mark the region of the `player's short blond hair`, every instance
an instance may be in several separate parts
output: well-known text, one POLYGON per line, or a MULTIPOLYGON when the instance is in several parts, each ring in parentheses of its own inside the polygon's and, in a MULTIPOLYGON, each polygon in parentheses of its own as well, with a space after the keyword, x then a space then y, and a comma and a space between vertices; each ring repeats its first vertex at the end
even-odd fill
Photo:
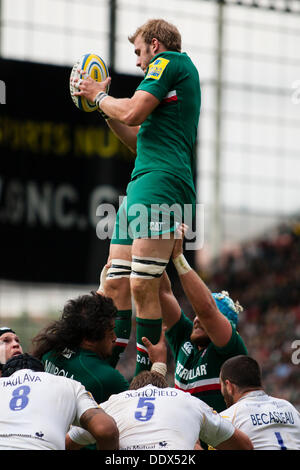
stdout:
POLYGON ((164 376, 157 372, 150 371, 144 370, 132 379, 129 389, 132 390, 136 390, 150 384, 155 386, 159 388, 166 388, 168 387, 168 383, 164 376))
POLYGON ((181 35, 177 27, 170 23, 162 19, 150 19, 144 24, 138 28, 134 34, 128 37, 129 41, 133 43, 139 35, 144 39, 145 43, 150 45, 153 38, 155 38, 159 41, 164 45, 166 49, 170 51, 181 52, 181 35))

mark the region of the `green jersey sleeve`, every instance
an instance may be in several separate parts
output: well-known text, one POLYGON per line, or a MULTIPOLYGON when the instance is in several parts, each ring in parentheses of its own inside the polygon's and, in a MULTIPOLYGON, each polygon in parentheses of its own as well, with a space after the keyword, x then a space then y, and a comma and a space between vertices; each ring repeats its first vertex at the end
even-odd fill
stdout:
POLYGON ((179 73, 178 63, 177 56, 173 57, 167 56, 170 58, 160 57, 157 58, 149 65, 148 70, 144 79, 138 87, 137 90, 143 90, 149 92, 161 101, 165 98, 172 87, 174 85, 179 73))
POLYGON ((193 322, 185 315, 183 311, 182 311, 179 321, 168 330, 167 330, 165 335, 175 358, 177 358, 180 348, 185 341, 190 341, 190 337, 193 327, 193 322))
POLYGON ((244 342, 242 338, 237 331, 235 326, 230 322, 232 327, 232 334, 230 339, 228 343, 223 347, 217 347, 216 345, 212 345, 218 354, 226 356, 237 355, 242 354, 247 356, 248 352, 244 342))

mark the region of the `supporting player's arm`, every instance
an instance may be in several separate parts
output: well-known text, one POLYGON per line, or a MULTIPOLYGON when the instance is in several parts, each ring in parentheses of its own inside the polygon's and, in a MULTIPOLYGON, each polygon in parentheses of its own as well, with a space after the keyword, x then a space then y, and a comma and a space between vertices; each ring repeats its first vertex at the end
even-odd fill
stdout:
POLYGON ((201 325, 205 330, 207 334, 215 345, 219 347, 224 347, 230 340, 232 333, 232 328, 229 321, 219 310, 208 287, 206 285, 194 270, 188 264, 183 254, 183 239, 184 233, 187 227, 180 227, 182 238, 176 239, 172 255, 172 259, 178 273, 182 286, 187 297, 200 321, 201 325))
POLYGON ((243 432, 237 429, 236 428, 232 436, 228 439, 215 446, 216 449, 221 450, 253 450, 253 445, 249 437, 243 432))
POLYGON ((81 426, 89 432, 95 439, 99 450, 117 450, 119 447, 119 432, 116 424, 113 418, 106 413, 105 411, 99 408, 92 408, 83 413, 80 418, 80 422, 81 426))
POLYGON ((162 314, 163 322, 167 329, 170 329, 174 324, 178 322, 181 316, 181 309, 179 304, 176 298, 173 293, 171 283, 165 270, 161 278, 159 294, 161 308, 162 314))

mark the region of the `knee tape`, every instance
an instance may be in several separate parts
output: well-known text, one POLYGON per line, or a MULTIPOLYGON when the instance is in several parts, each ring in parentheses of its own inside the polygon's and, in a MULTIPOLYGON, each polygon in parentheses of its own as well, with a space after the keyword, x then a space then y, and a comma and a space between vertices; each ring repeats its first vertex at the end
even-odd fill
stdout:
POLYGON ((124 260, 120 259, 112 259, 111 261, 111 265, 107 272, 107 279, 118 279, 122 277, 127 277, 129 278, 131 274, 131 261, 124 260))
POLYGON ((169 260, 162 259, 158 258, 148 257, 144 257, 134 256, 132 259, 131 269, 132 269, 131 273, 131 277, 147 279, 152 279, 160 277, 163 273, 167 265, 169 260))

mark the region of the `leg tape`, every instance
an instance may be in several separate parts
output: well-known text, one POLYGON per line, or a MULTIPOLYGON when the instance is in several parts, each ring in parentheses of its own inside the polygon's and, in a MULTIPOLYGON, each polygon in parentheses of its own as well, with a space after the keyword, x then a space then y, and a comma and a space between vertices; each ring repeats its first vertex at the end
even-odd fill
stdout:
POLYGON ((124 260, 120 259, 112 259, 110 268, 108 270, 107 275, 107 279, 118 279, 122 277, 127 277, 129 278, 131 274, 131 261, 124 260))
POLYGON ((152 279, 160 277, 163 273, 167 265, 169 260, 162 259, 158 258, 148 257, 144 257, 134 256, 132 259, 131 269, 132 269, 131 273, 131 277, 137 277, 147 279, 152 279))

